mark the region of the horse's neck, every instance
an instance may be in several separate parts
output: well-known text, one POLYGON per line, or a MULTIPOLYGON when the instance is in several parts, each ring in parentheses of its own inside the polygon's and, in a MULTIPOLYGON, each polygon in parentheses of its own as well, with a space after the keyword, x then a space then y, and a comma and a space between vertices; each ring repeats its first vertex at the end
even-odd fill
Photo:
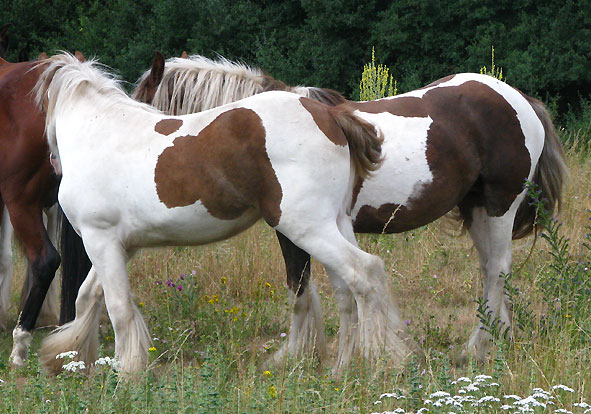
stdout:
POLYGON ((129 125, 134 123, 136 119, 147 118, 142 114, 148 112, 133 104, 133 101, 98 93, 92 89, 79 91, 75 95, 61 103, 55 114, 57 123, 69 131, 73 139, 103 140, 102 134, 108 131, 131 131, 132 127, 129 125))

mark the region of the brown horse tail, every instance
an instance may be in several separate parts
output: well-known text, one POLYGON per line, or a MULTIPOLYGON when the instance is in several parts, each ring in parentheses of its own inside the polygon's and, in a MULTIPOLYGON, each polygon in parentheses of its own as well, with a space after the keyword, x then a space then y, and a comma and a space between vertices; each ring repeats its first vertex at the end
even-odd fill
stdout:
MULTIPOLYGON (((545 203, 545 208, 552 214, 557 206, 559 212, 563 201, 561 200, 564 183, 568 176, 568 169, 566 165, 564 151, 556 131, 549 115, 543 103, 536 99, 525 96, 543 125, 545 133, 545 137, 544 146, 533 177, 533 181, 541 192, 540 197, 545 203)), ((531 201, 529 197, 526 197, 519 207, 517 213, 513 229, 513 239, 518 239, 524 237, 538 229, 535 222, 536 218, 536 213, 535 206, 530 205, 531 201)))
POLYGON ((348 142, 351 160, 354 166, 357 180, 364 179, 380 167, 382 161, 381 148, 382 150, 383 136, 381 130, 370 123, 355 115, 352 109, 345 106, 330 109, 337 124, 342 130, 348 142))

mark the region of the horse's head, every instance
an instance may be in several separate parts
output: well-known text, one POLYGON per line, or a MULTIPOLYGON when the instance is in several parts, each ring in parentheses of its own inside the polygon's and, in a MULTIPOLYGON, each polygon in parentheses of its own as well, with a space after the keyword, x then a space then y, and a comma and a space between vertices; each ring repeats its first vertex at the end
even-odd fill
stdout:
POLYGON ((8 30, 11 24, 7 23, 0 27, 0 58, 4 58, 8 47, 8 40, 9 42, 8 34, 8 30))
POLYGON ((165 62, 163 54, 157 51, 154 57, 151 69, 148 73, 141 77, 139 83, 133 92, 132 97, 136 100, 143 103, 152 104, 156 91, 163 77, 165 62))

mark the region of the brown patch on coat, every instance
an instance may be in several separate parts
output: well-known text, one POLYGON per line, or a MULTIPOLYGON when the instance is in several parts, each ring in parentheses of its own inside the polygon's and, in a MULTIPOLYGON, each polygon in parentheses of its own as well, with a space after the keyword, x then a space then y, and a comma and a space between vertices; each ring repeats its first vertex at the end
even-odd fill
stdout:
MULTIPOLYGON (((379 113, 388 112, 396 116, 411 117, 427 117, 428 115, 426 102, 422 98, 414 97, 406 97, 403 96, 363 102, 350 102, 351 106, 363 112, 370 113, 379 113)), ((451 79, 456 75, 450 75, 434 82, 418 90, 434 87, 451 79)))
POLYGON ((341 128, 339 128, 330 111, 328 111, 326 105, 311 99, 303 97, 301 97, 300 101, 302 105, 312 116, 315 122, 319 128, 330 141, 339 146, 348 146, 348 141, 341 128))
POLYGON ((281 214, 280 205, 282 197, 282 191, 266 151, 266 135, 261 119, 251 109, 237 108, 221 114, 197 135, 188 135, 175 138, 173 146, 165 149, 159 157, 155 171, 155 181, 159 199, 169 208, 188 206, 200 200, 210 214, 218 219, 229 220, 236 219, 248 210, 253 208, 259 210, 264 219, 273 227, 278 224, 281 214))
POLYGON ((167 136, 179 130, 182 125, 183 125, 183 121, 178 119, 164 119, 155 124, 154 129, 156 132, 167 136))
POLYGON ((427 109, 422 99, 414 97, 401 97, 399 98, 383 99, 374 101, 358 102, 350 102, 349 105, 354 108, 362 112, 377 114, 387 112, 397 116, 410 117, 424 117, 428 116, 427 109))
MULTIPOLYGON (((425 93, 424 98, 416 98, 421 104, 414 100, 402 100, 397 107, 384 105, 382 112, 415 114, 422 112, 433 120, 428 132, 426 154, 428 166, 433 175, 433 182, 420 184, 415 190, 416 197, 409 200, 405 206, 400 207, 394 204, 385 204, 377 208, 363 205, 354 221, 355 232, 382 233, 387 222, 386 233, 402 232, 431 222, 445 214, 458 204, 465 223, 470 224, 472 207, 483 206, 489 215, 497 217, 505 214, 517 196, 523 189, 523 184, 529 173, 531 163, 523 134, 516 112, 504 98, 486 85, 475 81, 469 81, 459 86, 436 88, 425 93), (410 109, 404 107, 408 102, 410 109)), ((401 101, 395 98, 385 102, 401 101)))

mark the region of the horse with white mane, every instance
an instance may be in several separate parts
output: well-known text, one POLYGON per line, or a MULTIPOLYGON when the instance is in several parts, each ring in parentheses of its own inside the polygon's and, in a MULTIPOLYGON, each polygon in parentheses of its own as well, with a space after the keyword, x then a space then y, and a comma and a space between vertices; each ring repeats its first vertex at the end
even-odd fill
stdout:
MULTIPOLYGON (((359 324, 340 326, 345 333, 339 346, 339 367, 349 362, 352 350, 358 347, 368 357, 377 355, 384 349, 402 360, 414 349, 388 290, 382 260, 357 248, 349 214, 351 194, 357 182, 368 177, 380 162, 381 138, 375 128, 346 108, 332 108, 309 99, 283 92, 269 92, 199 114, 171 116, 129 98, 114 79, 92 61, 82 63, 67 53, 44 60, 36 91, 37 102, 45 108, 48 141, 63 174, 58 197, 63 210, 83 240, 93 266, 80 290, 76 305, 76 319, 49 335, 41 349, 41 360, 49 369, 60 370, 62 361, 54 358, 63 351, 76 350, 79 358, 89 362, 96 360, 98 336, 98 320, 103 294, 115 334, 115 352, 124 373, 137 371, 145 367, 150 340, 146 326, 132 298, 125 263, 138 247, 203 244, 229 237, 249 227, 261 217, 281 235, 286 245, 314 256, 324 265, 339 299, 339 292, 352 292, 359 307, 359 324)), ((308 336, 300 338, 304 346, 323 341, 323 331, 318 328, 318 296, 314 293, 306 293, 306 307, 315 309, 300 320, 308 336)))
MULTIPOLYGON (((152 68, 140 78, 133 96, 171 114, 182 114, 201 111, 271 89, 287 90, 333 105, 347 106, 356 110, 356 114, 384 132, 384 162, 376 172, 358 185, 352 195, 352 213, 355 233, 396 233, 414 229, 435 220, 456 207, 478 251, 483 278, 483 294, 493 318, 499 318, 506 327, 511 327, 510 303, 504 292, 504 274, 511 272, 512 239, 523 238, 535 229, 535 212, 524 187, 525 180, 534 181, 539 187, 550 211, 560 205, 563 183, 568 174, 561 145, 548 114, 541 102, 492 77, 470 73, 451 75, 418 90, 389 98, 365 102, 350 102, 334 91, 318 88, 290 87, 265 75, 259 70, 223 59, 213 61, 201 56, 193 56, 188 59, 175 58, 165 61, 157 52, 152 68)), ((289 342, 277 355, 296 354, 304 350, 299 339, 304 331, 299 321, 310 318, 306 313, 320 310, 305 306, 308 290, 314 295, 315 290, 310 278, 309 254, 285 245, 278 233, 288 272, 288 285, 298 296, 292 319, 289 342)), ((353 293, 339 290, 341 326, 348 326, 365 317, 353 293)), ((472 333, 466 350, 478 359, 484 359, 490 348, 490 336, 479 324, 472 333)), ((322 318, 319 312, 314 318, 322 318)))

